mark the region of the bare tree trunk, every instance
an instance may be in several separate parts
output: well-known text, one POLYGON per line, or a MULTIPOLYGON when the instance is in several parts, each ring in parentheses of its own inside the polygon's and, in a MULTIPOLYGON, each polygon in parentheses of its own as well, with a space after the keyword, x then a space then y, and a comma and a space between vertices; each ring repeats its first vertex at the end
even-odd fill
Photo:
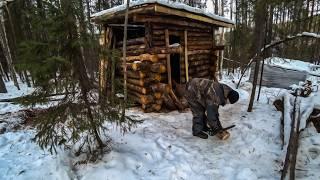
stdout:
MULTIPOLYGON (((88 62, 88 68, 89 74, 91 79, 95 79, 94 74, 95 76, 94 72, 97 70, 95 68, 97 64, 97 61, 95 60, 99 59, 96 57, 98 57, 96 53, 97 51, 96 46, 93 45, 92 46, 90 42, 90 46, 88 46, 86 51, 87 53, 87 57, 89 57, 88 62)), ((94 40, 94 27, 92 23, 91 22, 91 17, 90 19, 91 14, 90 3, 92 1, 88 0, 85 0, 87 12, 86 12, 88 28, 90 32, 90 41, 92 41, 93 38, 94 40)))
MULTIPOLYGON (((1 76, 5 78, 6 76, 5 77, 5 72, 3 68, 1 61, 0 64, 0 75, 3 75, 1 76)), ((5 79, 5 81, 9 81, 9 79, 5 79)))
MULTIPOLYGON (((255 22, 254 39, 253 50, 254 52, 258 52, 262 49, 263 43, 263 38, 265 30, 265 25, 266 7, 266 2, 263 0, 257 0, 255 6, 255 22)), ((250 100, 248 108, 248 112, 251 112, 252 110, 255 97, 257 83, 260 66, 260 56, 259 59, 256 60, 255 69, 254 73, 253 84, 250 100)))
POLYGON ((14 82, 14 85, 18 88, 16 89, 20 90, 19 84, 18 83, 16 73, 12 60, 12 56, 10 51, 10 47, 9 46, 7 37, 4 23, 4 19, 2 15, 0 18, 1 18, 0 38, 1 44, 3 51, 5 57, 7 62, 8 68, 9 68, 11 77, 14 82))
POLYGON ((125 111, 127 103, 127 96, 128 98, 127 91, 127 70, 126 57, 126 52, 127 46, 126 48, 127 42, 127 32, 128 18, 129 8, 130 0, 127 0, 126 7, 125 20, 124 25, 124 29, 123 46, 123 50, 122 48, 123 53, 123 57, 124 61, 123 62, 124 80, 123 84, 124 88, 124 102, 122 112, 122 118, 126 117, 125 116, 125 111))
POLYGON ((4 82, 1 74, 0 75, 0 93, 7 93, 7 90, 4 82))
POLYGON ((27 71, 24 70, 23 73, 24 76, 28 87, 31 87, 31 83, 29 79, 27 71))
POLYGON ((213 1, 214 5, 214 13, 218 15, 219 13, 219 8, 218 3, 219 5, 218 0, 214 0, 216 1, 213 1))
POLYGON ((24 77, 22 73, 23 72, 18 72, 18 77, 19 75, 20 80, 24 85, 25 82, 24 77))

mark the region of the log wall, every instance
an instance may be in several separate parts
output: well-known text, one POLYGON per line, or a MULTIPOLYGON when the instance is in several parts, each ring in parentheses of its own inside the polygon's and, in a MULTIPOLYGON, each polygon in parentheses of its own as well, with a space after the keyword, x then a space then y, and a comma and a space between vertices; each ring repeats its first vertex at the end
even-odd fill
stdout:
MULTIPOLYGON (((190 79, 198 77, 211 79, 214 75, 214 65, 217 59, 214 53, 214 48, 212 28, 204 25, 193 22, 193 24, 183 23, 173 25, 174 19, 164 21, 159 23, 153 20, 148 22, 144 19, 140 17, 136 17, 136 20, 145 24, 146 29, 145 34, 137 38, 127 40, 127 53, 128 57, 126 59, 128 70, 128 94, 131 99, 141 104, 142 109, 146 112, 159 111, 162 105, 170 93, 172 94, 170 87, 167 68, 171 68, 167 64, 170 54, 180 54, 180 83, 186 83, 187 79, 190 79), (171 47, 168 43, 168 34, 180 37, 180 46, 171 47), (188 67, 188 77, 186 74, 186 67, 188 67), (165 22, 172 23, 167 25, 165 22), (185 36, 187 39, 185 42, 185 36)), ((116 43, 118 48, 121 52, 123 42, 120 41, 116 43)))
MULTIPOLYGON (((212 79, 214 75, 214 69, 213 67, 218 58, 214 55, 214 51, 213 36, 212 29, 204 29, 193 27, 180 26, 176 25, 174 26, 171 24, 166 24, 152 23, 152 47, 161 47, 165 46, 165 29, 169 29, 169 35, 174 35, 180 37, 180 45, 183 50, 185 45, 184 40, 184 30, 187 30, 187 38, 188 62, 189 66, 188 70, 189 78, 190 79, 197 77, 206 78, 212 79)), ((186 83, 186 76, 185 61, 184 52, 182 52, 180 58, 180 75, 181 83, 186 83)), ((163 63, 167 63, 165 58, 161 60, 163 63)))

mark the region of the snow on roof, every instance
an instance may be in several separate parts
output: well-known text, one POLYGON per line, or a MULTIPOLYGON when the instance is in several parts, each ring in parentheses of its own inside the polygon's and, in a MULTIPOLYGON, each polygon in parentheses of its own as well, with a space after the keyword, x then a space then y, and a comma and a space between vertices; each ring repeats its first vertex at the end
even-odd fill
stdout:
MULTIPOLYGON (((166 0, 137 0, 135 1, 131 1, 130 4, 130 8, 141 5, 150 4, 154 4, 154 3, 158 4, 172 8, 176 9, 183 10, 193 13, 200 14, 219 21, 225 22, 231 24, 235 24, 235 22, 225 17, 214 14, 206 10, 193 7, 187 5, 179 2, 173 2, 166 0)), ((105 10, 96 13, 91 16, 94 19, 110 14, 117 12, 122 11, 126 9, 126 4, 124 4, 105 10)))

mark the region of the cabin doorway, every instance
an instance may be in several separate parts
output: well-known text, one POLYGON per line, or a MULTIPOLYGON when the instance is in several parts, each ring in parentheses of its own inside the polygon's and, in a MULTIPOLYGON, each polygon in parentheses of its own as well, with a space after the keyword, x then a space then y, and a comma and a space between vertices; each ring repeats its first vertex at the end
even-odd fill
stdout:
MULTIPOLYGON (((174 81, 178 83, 181 83, 180 76, 180 54, 176 53, 174 54, 170 54, 170 58, 171 72, 171 77, 172 81, 174 81)), ((176 44, 180 44, 180 37, 178 36, 170 35, 169 38, 169 44, 172 45, 176 44)))

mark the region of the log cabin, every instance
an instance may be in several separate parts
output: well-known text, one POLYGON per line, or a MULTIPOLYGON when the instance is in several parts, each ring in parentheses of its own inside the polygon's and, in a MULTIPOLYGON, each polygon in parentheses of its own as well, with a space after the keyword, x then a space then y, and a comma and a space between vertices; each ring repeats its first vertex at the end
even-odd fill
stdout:
MULTIPOLYGON (((126 53, 127 77, 127 85, 129 97, 141 105, 142 109, 146 112, 158 111, 164 106, 172 109, 176 106, 181 109, 178 100, 171 88, 175 82, 182 84, 187 82, 191 79, 197 77, 212 79, 216 79, 218 52, 223 51, 224 46, 216 43, 215 33, 218 28, 230 28, 234 26, 234 22, 224 17, 208 13, 200 9, 188 6, 184 4, 173 2, 168 3, 160 0, 151 0, 147 1, 135 1, 131 2, 129 7, 128 22, 127 49, 126 53)), ((125 13, 126 5, 122 5, 93 14, 92 19, 95 23, 102 25, 103 29, 100 38, 100 44, 108 49, 117 49, 122 52, 125 13)), ((104 89, 106 85, 105 72, 109 62, 105 59, 101 59, 100 64, 100 86, 104 89)))

